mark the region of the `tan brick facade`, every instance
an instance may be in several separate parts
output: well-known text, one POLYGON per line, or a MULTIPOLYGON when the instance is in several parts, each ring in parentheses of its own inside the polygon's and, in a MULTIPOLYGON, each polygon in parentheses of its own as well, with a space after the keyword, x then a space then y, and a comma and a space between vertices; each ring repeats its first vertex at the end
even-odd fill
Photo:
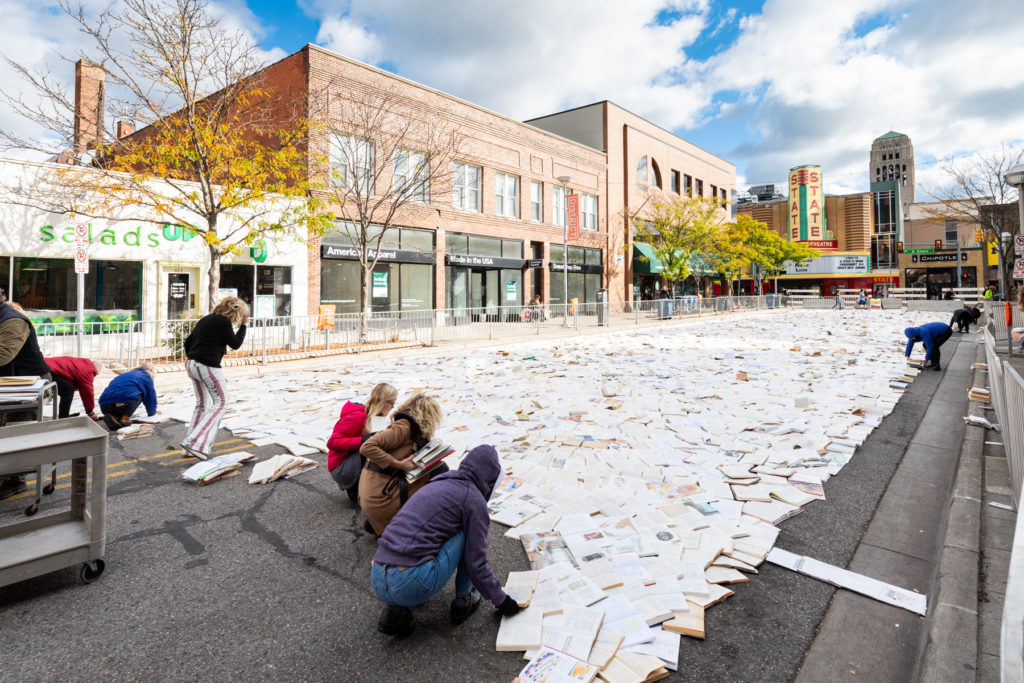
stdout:
MULTIPOLYGON (((529 259, 531 243, 541 243, 547 260, 551 243, 562 244, 563 228, 553 225, 552 188, 558 185, 557 176, 572 175, 569 190, 597 196, 598 208, 597 231, 582 231, 581 238, 571 244, 603 250, 604 286, 610 279, 607 196, 607 156, 603 153, 526 124, 507 118, 451 96, 311 45, 267 68, 262 74, 268 84, 278 91, 316 95, 326 92, 330 98, 344 92, 386 92, 400 97, 410 110, 420 112, 425 117, 442 117, 444 122, 458 131, 461 141, 456 160, 483 168, 480 212, 454 209, 450 187, 431 194, 429 204, 409 204, 398 214, 394 225, 435 231, 436 264, 434 269, 435 307, 445 306, 445 234, 452 232, 524 241, 524 258, 529 259), (495 215, 495 176, 498 172, 519 176, 519 220, 495 215), (531 222, 530 181, 543 182, 543 223, 531 222)), ((319 240, 311 239, 309 255, 309 313, 315 313, 320 301, 319 240)), ((322 136, 311 143, 317 153, 327 156, 327 138, 322 136)), ((543 298, 548 301, 550 276, 544 269, 543 298)), ((531 271, 524 272, 524 291, 529 291, 531 271)), ((385 179, 377 177, 378 191, 385 179)))

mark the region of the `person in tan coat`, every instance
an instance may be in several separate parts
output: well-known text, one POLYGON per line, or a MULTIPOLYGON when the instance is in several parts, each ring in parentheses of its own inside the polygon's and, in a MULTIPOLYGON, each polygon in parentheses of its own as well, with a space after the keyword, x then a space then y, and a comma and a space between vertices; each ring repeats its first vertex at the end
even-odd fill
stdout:
MULTIPOLYGON (((363 513, 374 533, 379 537, 407 499, 429 480, 431 476, 425 476, 410 485, 405 480, 405 472, 412 470, 411 456, 433 438, 442 418, 442 409, 435 399, 418 393, 396 409, 393 420, 387 428, 369 438, 360 448, 360 453, 368 459, 359 481, 358 500, 363 513)), ((432 475, 448 469, 443 467, 430 474, 432 475)))

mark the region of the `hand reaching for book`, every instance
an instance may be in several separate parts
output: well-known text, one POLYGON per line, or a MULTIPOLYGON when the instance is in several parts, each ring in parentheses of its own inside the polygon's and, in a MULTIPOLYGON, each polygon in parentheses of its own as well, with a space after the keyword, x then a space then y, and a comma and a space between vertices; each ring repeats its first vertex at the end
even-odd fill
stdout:
POLYGON ((502 615, 510 617, 515 615, 522 609, 512 596, 506 595, 505 599, 497 608, 502 615))
POLYGON ((411 457, 410 459, 395 461, 395 468, 401 470, 408 472, 416 469, 416 465, 413 463, 411 457))

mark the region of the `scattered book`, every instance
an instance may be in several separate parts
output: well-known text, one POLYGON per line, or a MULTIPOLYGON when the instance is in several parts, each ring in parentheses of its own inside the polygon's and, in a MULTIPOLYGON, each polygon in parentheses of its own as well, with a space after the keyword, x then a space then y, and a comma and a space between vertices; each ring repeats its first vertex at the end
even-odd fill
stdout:
POLYGON ((293 476, 317 467, 317 462, 300 456, 280 454, 263 461, 256 463, 248 481, 249 484, 261 484, 271 482, 286 476, 293 476))
POLYGON ((545 647, 540 650, 520 672, 516 680, 517 683, 587 683, 593 681, 599 670, 597 666, 550 648, 545 647))
POLYGON ((520 607, 527 607, 529 604, 537 584, 538 574, 537 570, 529 570, 527 571, 510 571, 503 588, 504 592, 513 598, 520 607))
POLYGON ((243 463, 256 457, 252 454, 244 452, 225 454, 206 461, 200 461, 183 472, 182 477, 186 482, 199 486, 206 485, 225 478, 238 475, 243 463))
POLYGON ((497 636, 495 648, 498 652, 536 650, 542 647, 543 620, 544 616, 540 610, 527 607, 515 615, 502 617, 497 636))

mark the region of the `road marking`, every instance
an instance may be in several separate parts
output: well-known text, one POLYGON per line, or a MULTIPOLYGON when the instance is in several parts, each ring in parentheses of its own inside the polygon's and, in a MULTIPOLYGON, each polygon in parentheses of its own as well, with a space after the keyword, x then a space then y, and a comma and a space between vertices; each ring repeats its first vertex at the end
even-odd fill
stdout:
MULTIPOLYGON (((141 457, 134 460, 121 461, 107 466, 108 470, 128 464, 134 464, 139 462, 162 458, 182 453, 181 449, 164 453, 141 457)), ((217 455, 241 450, 252 444, 244 439, 239 438, 215 443, 214 445, 238 444, 212 452, 217 455), (240 444, 237 442, 246 442, 240 444)), ((140 469, 136 467, 129 470, 107 473, 107 479, 136 472, 140 469)), ((4 499, 5 500, 15 500, 35 495, 34 491, 30 490, 4 499)), ((160 465, 168 465, 188 461, 198 462, 196 458, 180 458, 160 465)), ((68 472, 57 476, 58 480, 70 477, 72 473, 68 472)), ((55 490, 69 487, 70 483, 55 485, 55 490)), ((25 484, 31 488, 35 486, 36 480, 27 480, 25 484)))

